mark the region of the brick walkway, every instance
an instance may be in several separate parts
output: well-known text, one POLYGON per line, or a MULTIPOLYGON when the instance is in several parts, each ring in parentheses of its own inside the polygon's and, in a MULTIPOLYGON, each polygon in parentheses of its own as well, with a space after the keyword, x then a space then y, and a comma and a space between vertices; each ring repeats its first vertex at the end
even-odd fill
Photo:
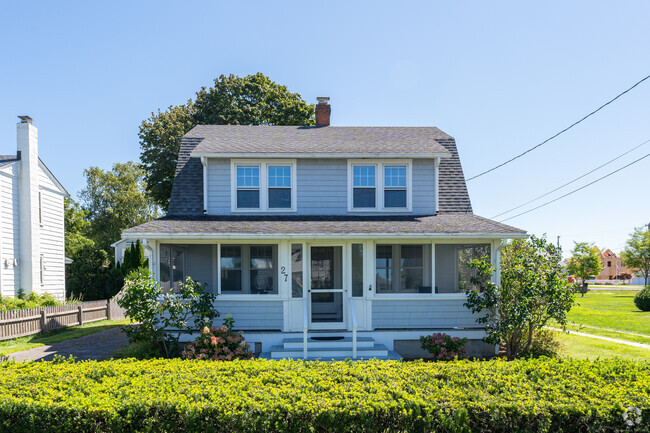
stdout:
POLYGON ((72 354, 78 361, 87 360, 99 360, 108 358, 114 352, 122 346, 128 344, 128 340, 125 334, 122 332, 120 327, 116 327, 107 330, 77 338, 68 340, 23 351, 10 354, 8 356, 16 361, 34 361, 39 360, 48 361, 52 360, 55 355, 60 355, 67 358, 72 354))

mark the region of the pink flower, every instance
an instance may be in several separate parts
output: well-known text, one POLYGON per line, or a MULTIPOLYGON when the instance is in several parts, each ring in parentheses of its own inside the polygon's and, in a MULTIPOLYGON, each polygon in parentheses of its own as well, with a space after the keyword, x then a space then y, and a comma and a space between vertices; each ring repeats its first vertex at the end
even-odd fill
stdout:
POLYGON ((214 347, 215 346, 217 345, 217 337, 212 336, 211 339, 211 343, 214 347))

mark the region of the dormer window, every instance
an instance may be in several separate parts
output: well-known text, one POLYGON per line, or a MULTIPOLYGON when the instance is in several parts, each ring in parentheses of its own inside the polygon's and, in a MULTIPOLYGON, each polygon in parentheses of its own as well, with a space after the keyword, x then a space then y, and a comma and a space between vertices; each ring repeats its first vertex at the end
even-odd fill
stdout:
POLYGON ((233 212, 296 212, 295 160, 273 160, 267 161, 233 160, 231 164, 232 182, 233 187, 231 208, 233 212))
POLYGON ((384 168, 384 208, 407 208, 406 169, 406 165, 386 165, 384 168))
POLYGON ((376 177, 375 175, 376 169, 375 165, 353 165, 353 208, 376 208, 376 177))
POLYGON ((271 209, 289 209, 292 207, 291 192, 291 166, 283 166, 268 165, 268 207, 271 209))
POLYGON ((361 160, 350 160, 348 166, 348 182, 349 188, 348 211, 353 212, 379 212, 383 211, 390 212, 411 212, 411 160, 379 160, 375 161, 361 160))
POLYGON ((258 209, 260 206, 260 186, 259 177, 260 166, 255 166, 237 165, 237 208, 242 209, 258 209))

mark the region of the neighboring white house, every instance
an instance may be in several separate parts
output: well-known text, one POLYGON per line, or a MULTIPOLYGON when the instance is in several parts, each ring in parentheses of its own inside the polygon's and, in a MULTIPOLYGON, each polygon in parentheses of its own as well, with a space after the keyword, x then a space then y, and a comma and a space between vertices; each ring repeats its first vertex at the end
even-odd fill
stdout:
POLYGON ((38 131, 28 116, 19 116, 22 120, 17 126, 17 155, 0 155, 0 295, 5 296, 15 296, 21 288, 26 294, 32 291, 41 294, 46 292, 61 300, 65 299, 64 230, 64 198, 67 192, 38 156, 38 131))
POLYGON ((330 127, 330 105, 323 99, 316 106, 316 127, 278 126, 198 125, 182 138, 168 215, 125 231, 116 246, 119 258, 124 244, 141 238, 151 254, 150 268, 165 289, 171 290, 188 276, 205 283, 216 295, 219 312, 233 315, 236 328, 267 358, 389 358, 410 357, 422 354, 419 337, 436 331, 469 339, 471 355, 494 354, 495 348, 482 342, 486 329, 464 305, 467 290, 471 290, 469 260, 489 256, 499 273, 500 249, 506 239, 527 237, 524 231, 473 214, 454 138, 434 127, 330 127))

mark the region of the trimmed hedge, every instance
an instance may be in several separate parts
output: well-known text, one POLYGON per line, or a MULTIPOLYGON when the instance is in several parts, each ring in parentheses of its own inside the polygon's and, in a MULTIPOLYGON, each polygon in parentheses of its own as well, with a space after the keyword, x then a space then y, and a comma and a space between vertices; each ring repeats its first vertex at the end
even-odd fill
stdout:
POLYGON ((416 362, 408 363, 374 361, 325 363, 293 361, 243 361, 221 362, 171 360, 82 362, 0 363, 0 431, 23 432, 156 432, 169 431, 192 432, 431 432, 573 432, 648 431, 650 424, 650 364, 608 359, 593 361, 546 359, 480 362, 460 361, 445 363, 416 362))

